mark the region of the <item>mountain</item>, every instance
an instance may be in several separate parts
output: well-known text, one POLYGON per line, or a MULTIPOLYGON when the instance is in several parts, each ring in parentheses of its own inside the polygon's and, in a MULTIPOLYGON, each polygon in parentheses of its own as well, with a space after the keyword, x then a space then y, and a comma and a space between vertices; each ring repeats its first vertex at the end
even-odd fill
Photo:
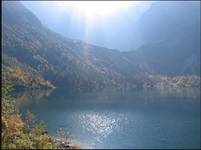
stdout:
MULTIPOLYGON (((139 48, 137 50, 143 62, 147 64, 149 69, 155 74, 170 75, 174 76, 177 75, 200 75, 200 2, 190 1, 179 1, 175 2, 163 1, 161 2, 157 2, 152 4, 150 8, 145 12, 139 20, 139 31, 143 40, 144 44, 139 48)), ((132 56, 136 55, 136 52, 129 52, 125 55, 127 55, 133 59, 132 56)))
POLYGON ((150 8, 146 11, 138 21, 140 33, 142 37, 144 44, 147 44, 155 42, 162 41, 174 38, 174 40, 179 40, 180 39, 182 40, 188 36, 188 38, 193 38, 195 39, 197 43, 195 44, 198 44, 200 36, 199 31, 200 33, 200 2, 198 1, 177 1, 173 2, 169 1, 164 1, 160 2, 156 2, 152 4, 150 8))
POLYGON ((2 15, 3 22, 2 35, 3 39, 2 48, 2 76, 3 80, 10 80, 16 87, 31 88, 50 88, 63 86, 72 88, 89 90, 93 89, 114 88, 122 89, 147 87, 157 85, 161 85, 160 82, 168 83, 172 86, 181 85, 188 83, 188 87, 192 85, 198 86, 195 81, 199 81, 198 77, 189 77, 164 78, 162 77, 155 79, 158 75, 167 76, 200 75, 200 49, 199 22, 198 16, 196 11, 200 9, 195 5, 183 5, 189 17, 180 18, 185 11, 181 11, 175 19, 178 18, 176 26, 174 18, 175 13, 168 13, 171 17, 166 17, 165 21, 170 24, 167 26, 159 26, 160 18, 164 18, 169 9, 183 9, 180 5, 166 5, 160 6, 160 3, 155 3, 143 16, 138 22, 144 24, 140 27, 145 32, 141 36, 147 37, 146 43, 137 50, 128 52, 123 52, 94 45, 77 40, 66 38, 52 31, 42 24, 34 14, 27 9, 19 2, 4 1, 2 15), (195 13, 190 14, 191 9, 186 9, 191 6, 195 13), (160 36, 164 31, 167 36, 160 36), (171 83, 178 80, 178 84, 171 83), (152 32, 157 25, 157 30, 152 32), (187 19, 192 22, 187 23, 187 19), (158 15, 161 10, 160 17, 158 15), (150 20, 152 23, 148 24, 150 20))
POLYGON ((144 69, 135 64, 134 62, 127 59, 122 53, 118 51, 92 45, 76 40, 69 39, 51 31, 47 28, 27 9, 19 2, 4 2, 3 3, 3 52, 3 61, 2 65, 3 71, 3 79, 8 79, 12 81, 15 86, 22 87, 32 87, 32 86, 40 88, 42 87, 65 86, 88 89, 110 87, 141 87, 143 83, 142 79, 147 77, 146 76, 144 69))
POLYGON ((32 11, 39 19, 42 23, 52 30, 66 37, 74 39, 78 39, 86 42, 104 47, 115 49, 122 51, 126 51, 131 50, 139 46, 141 42, 139 37, 136 39, 136 35, 140 36, 137 23, 136 23, 141 16, 151 5, 152 1, 137 1, 130 5, 128 9, 120 10, 116 14, 105 16, 103 20, 102 17, 98 16, 89 24, 90 32, 90 36, 86 37, 86 28, 88 27, 84 15, 79 15, 80 12, 76 11, 72 11, 70 8, 58 5, 59 2, 37 1, 22 1, 25 7, 32 11))
POLYGON ((154 1, 142 1, 135 3, 128 8, 117 13, 116 15, 104 17, 104 19, 99 18, 90 24, 90 36, 86 38, 86 23, 82 15, 78 16, 79 12, 74 12, 62 6, 58 6, 56 2, 36 2, 24 1, 23 4, 29 9, 49 28, 58 33, 62 35, 73 39, 77 39, 105 47, 113 48, 122 51, 129 51, 151 43, 169 39, 173 37, 176 39, 187 35, 190 37, 195 37, 195 31, 199 36, 199 32, 200 22, 199 20, 200 16, 200 1, 154 1))

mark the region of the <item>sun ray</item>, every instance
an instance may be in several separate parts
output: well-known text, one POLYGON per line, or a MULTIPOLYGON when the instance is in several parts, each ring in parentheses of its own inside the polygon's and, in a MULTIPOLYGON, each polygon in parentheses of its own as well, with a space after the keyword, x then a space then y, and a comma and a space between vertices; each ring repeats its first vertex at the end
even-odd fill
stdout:
POLYGON ((108 17, 125 9, 134 4, 140 3, 136 1, 61 1, 57 4, 62 7, 64 8, 62 9, 70 9, 77 12, 77 14, 80 14, 84 16, 88 23, 90 23, 96 21, 102 17, 108 17))

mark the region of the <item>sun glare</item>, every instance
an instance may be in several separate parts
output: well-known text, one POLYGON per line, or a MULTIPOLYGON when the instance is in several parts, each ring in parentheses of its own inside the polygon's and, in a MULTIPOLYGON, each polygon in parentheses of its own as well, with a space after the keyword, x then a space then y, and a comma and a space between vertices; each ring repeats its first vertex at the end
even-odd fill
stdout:
POLYGON ((63 1, 59 2, 59 5, 63 7, 63 9, 66 8, 66 9, 70 8, 71 10, 76 12, 79 14, 83 15, 87 21, 93 21, 98 18, 101 17, 107 17, 112 15, 122 10, 124 10, 130 6, 135 3, 137 3, 137 1, 63 1))

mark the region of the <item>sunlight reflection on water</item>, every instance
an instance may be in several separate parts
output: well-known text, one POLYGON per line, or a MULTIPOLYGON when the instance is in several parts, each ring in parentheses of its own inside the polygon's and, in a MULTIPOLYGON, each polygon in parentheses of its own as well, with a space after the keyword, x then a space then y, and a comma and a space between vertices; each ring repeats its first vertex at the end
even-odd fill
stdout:
POLYGON ((81 146, 81 148, 89 149, 104 148, 125 148, 140 148, 138 149, 147 148, 200 148, 200 90, 198 93, 194 90, 189 90, 180 92, 154 91, 151 90, 135 91, 127 93, 92 93, 88 94, 84 93, 67 93, 66 90, 61 89, 61 92, 58 88, 58 91, 53 92, 50 96, 38 98, 34 96, 35 92, 27 93, 21 93, 16 99, 23 108, 22 111, 25 115, 27 108, 36 114, 39 120, 43 120, 48 126, 48 132, 54 136, 58 128, 63 128, 70 133, 69 138, 70 141, 81 146))
POLYGON ((88 131, 89 133, 93 134, 93 138, 95 139, 94 144, 91 145, 93 145, 98 142, 99 143, 101 143, 103 139, 104 138, 105 138, 110 134, 118 130, 123 120, 123 115, 121 114, 117 114, 113 115, 109 114, 95 113, 82 113, 84 114, 79 114, 79 116, 78 117, 80 122, 79 122, 82 128, 88 131))

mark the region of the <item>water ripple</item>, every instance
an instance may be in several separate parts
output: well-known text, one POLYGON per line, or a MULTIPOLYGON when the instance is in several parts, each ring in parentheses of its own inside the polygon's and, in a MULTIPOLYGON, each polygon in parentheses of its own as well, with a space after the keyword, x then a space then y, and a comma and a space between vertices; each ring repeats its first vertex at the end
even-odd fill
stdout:
POLYGON ((83 114, 79 114, 78 119, 79 117, 80 125, 81 125, 83 129, 87 130, 89 133, 93 134, 93 135, 96 140, 96 142, 101 143, 103 138, 105 138, 110 134, 115 131, 117 131, 120 126, 121 123, 123 118, 123 115, 119 114, 111 115, 111 114, 93 113, 81 113, 83 114))

